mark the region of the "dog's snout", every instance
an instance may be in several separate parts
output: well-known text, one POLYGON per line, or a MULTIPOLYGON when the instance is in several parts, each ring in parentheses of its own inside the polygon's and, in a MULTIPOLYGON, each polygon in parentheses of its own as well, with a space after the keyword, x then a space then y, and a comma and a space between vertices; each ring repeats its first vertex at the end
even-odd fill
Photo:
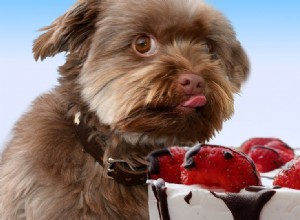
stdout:
POLYGON ((179 86, 183 89, 185 93, 189 95, 202 94, 203 92, 204 85, 205 81, 203 77, 199 75, 194 74, 191 72, 183 72, 179 74, 178 78, 178 82, 179 86))

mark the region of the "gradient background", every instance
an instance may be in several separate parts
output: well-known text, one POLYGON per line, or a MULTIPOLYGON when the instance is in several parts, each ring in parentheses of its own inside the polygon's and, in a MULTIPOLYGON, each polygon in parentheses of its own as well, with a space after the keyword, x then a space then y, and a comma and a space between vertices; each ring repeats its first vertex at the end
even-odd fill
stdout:
MULTIPOLYGON (((235 28, 238 37, 248 54, 251 62, 251 75, 240 94, 236 96, 236 112, 232 119, 224 124, 224 129, 210 142, 227 146, 238 146, 246 139, 256 136, 272 136, 281 138, 293 147, 300 147, 300 51, 300 1, 296 0, 262 0, 208 0, 206 1, 222 11, 229 19, 235 28)), ((8 140, 10 131, 14 123, 29 107, 31 102, 34 98, 50 89, 57 84, 57 66, 64 64, 64 55, 61 54, 53 58, 49 58, 42 62, 35 62, 31 52, 32 42, 39 34, 38 29, 49 24, 71 6, 76 0, 49 0, 45 1, 29 0, 25 1, 17 0, 1 1, 0 12, 0 26, 1 30, 0 41, 0 119, 0 148, 8 140)))

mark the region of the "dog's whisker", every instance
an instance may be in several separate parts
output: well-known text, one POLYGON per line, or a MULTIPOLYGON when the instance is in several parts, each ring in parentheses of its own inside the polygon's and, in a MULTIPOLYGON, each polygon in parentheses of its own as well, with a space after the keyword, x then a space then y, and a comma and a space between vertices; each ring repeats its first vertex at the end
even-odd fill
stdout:
POLYGON ((167 78, 175 71, 169 70, 168 72, 164 74, 161 78, 162 80, 167 78))
POLYGON ((146 90, 150 90, 150 88, 145 86, 137 86, 137 88, 146 90))
POLYGON ((107 82, 98 90, 96 90, 98 91, 94 94, 97 95, 103 91, 103 89, 104 89, 110 84, 116 80, 117 80, 125 76, 127 76, 125 75, 129 73, 124 73, 119 75, 118 75, 111 79, 107 82))

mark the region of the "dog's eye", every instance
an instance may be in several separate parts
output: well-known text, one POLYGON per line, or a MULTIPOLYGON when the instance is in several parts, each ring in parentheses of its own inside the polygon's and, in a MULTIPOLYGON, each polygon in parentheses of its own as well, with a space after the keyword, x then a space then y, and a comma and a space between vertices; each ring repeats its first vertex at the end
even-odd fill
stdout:
POLYGON ((212 48, 211 49, 211 45, 207 43, 203 44, 201 48, 203 52, 208 53, 210 53, 212 48))
POLYGON ((212 48, 212 45, 208 43, 206 43, 202 45, 201 48, 202 52, 209 54, 210 54, 212 60, 217 60, 219 58, 217 54, 216 54, 212 48))
POLYGON ((216 53, 212 53, 214 54, 211 54, 211 59, 214 60, 218 60, 219 58, 217 54, 216 53))
POLYGON ((137 37, 134 39, 132 46, 134 50, 138 55, 146 57, 154 55, 156 53, 158 48, 157 45, 155 38, 151 36, 145 35, 141 35, 137 37))

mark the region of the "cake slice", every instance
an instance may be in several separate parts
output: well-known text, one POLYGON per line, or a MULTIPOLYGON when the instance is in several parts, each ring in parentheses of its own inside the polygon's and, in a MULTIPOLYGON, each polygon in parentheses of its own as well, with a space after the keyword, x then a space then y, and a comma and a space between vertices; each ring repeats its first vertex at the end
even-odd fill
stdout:
MULTIPOLYGON (((273 186, 273 179, 280 169, 261 174, 261 181, 257 182, 256 186, 248 185, 238 192, 229 192, 219 186, 208 186, 204 184, 195 184, 189 185, 165 182, 162 178, 148 181, 149 208, 150 220, 183 220, 185 219, 192 220, 278 220, 283 219, 296 220, 300 219, 300 191, 298 190, 273 186)), ((183 169, 186 164, 188 159, 192 156, 195 162, 195 155, 201 156, 198 150, 194 147, 186 153, 185 160, 181 167, 181 174, 187 171, 183 169)), ((225 155, 230 159, 230 155, 225 155)))
POLYGON ((300 191, 286 188, 260 187, 247 187, 238 193, 233 193, 219 192, 212 189, 206 189, 196 185, 189 185, 166 183, 161 179, 149 181, 148 191, 149 197, 148 201, 149 205, 150 220, 233 220, 281 220, 285 219, 292 220, 299 220, 300 212, 300 191))

